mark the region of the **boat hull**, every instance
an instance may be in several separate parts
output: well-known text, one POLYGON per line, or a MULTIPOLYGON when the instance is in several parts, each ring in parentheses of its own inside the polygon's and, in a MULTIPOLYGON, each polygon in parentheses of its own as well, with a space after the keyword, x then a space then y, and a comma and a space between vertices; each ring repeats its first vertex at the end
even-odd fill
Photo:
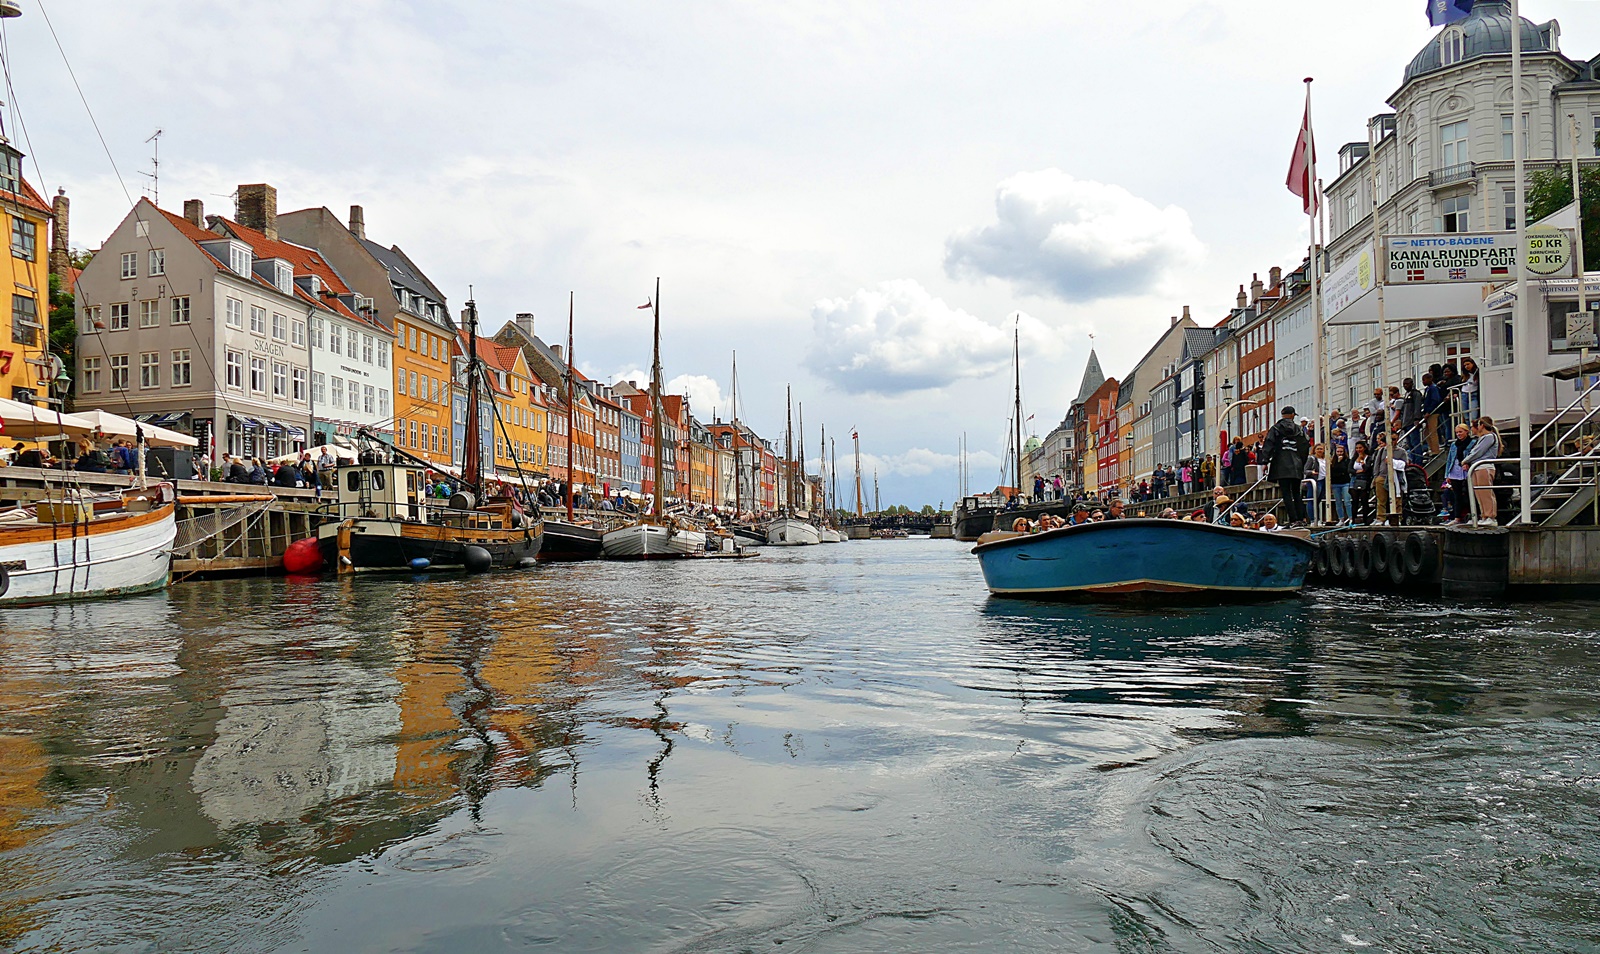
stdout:
POLYGON ((773 520, 767 527, 767 544, 777 546, 800 546, 815 545, 821 542, 818 527, 797 519, 784 517, 773 520))
POLYGON ((597 528, 547 520, 538 559, 542 561, 565 561, 599 559, 603 554, 603 531, 597 528))
POLYGON ((132 595, 160 590, 168 584, 176 525, 176 504, 168 504, 144 513, 128 513, 77 524, 35 525, 0 530, 0 606, 21 606, 132 595))
POLYGON ((981 535, 994 529, 994 518, 999 508, 985 508, 973 510, 961 510, 956 513, 953 522, 955 539, 968 542, 976 541, 981 535))
POLYGON ((988 587, 993 595, 1036 599, 1107 600, 1243 601, 1288 596, 1300 591, 1315 548, 1305 539, 1286 532, 1271 533, 1176 520, 1130 519, 1078 525, 1036 534, 996 533, 974 546, 988 587))
POLYGON ((605 558, 613 560, 648 559, 670 559, 703 556, 707 550, 705 533, 677 529, 653 524, 638 524, 607 532, 603 538, 603 550, 605 558))
POLYGON ((493 568, 508 568, 533 563, 541 549, 545 524, 540 520, 527 530, 473 529, 385 519, 350 519, 322 525, 317 534, 326 564, 342 572, 414 570, 413 561, 419 558, 428 560, 429 569, 465 568, 468 548, 475 547, 488 551, 493 568))
POLYGON ((818 527, 819 541, 822 543, 838 543, 843 542, 844 537, 838 530, 831 527, 818 527))
POLYGON ((761 546, 766 544, 767 538, 764 530, 740 526, 733 526, 732 531, 738 542, 745 546, 761 546))

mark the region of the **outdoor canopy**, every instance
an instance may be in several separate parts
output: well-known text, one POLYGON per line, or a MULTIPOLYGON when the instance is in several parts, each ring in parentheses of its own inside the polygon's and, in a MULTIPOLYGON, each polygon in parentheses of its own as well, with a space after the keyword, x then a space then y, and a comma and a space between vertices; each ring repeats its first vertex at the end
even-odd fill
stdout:
POLYGON ((10 440, 36 441, 69 437, 86 436, 94 431, 95 423, 82 417, 58 412, 48 407, 31 405, 0 398, 0 434, 10 440))
POLYGON ((197 445, 197 440, 190 436, 148 423, 143 423, 99 409, 76 412, 76 415, 90 421, 106 435, 113 437, 135 438, 138 430, 142 429, 146 443, 150 446, 193 447, 197 445))

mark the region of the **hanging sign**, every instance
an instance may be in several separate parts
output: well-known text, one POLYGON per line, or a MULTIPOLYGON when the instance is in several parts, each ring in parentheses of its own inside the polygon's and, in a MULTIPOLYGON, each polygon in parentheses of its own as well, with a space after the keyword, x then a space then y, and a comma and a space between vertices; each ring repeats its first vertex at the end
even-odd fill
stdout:
POLYGON ((1526 231, 1528 251, 1526 268, 1532 273, 1541 277, 1569 273, 1572 263, 1571 245, 1567 231, 1548 226, 1531 226, 1526 231))
POLYGON ((1507 281, 1515 276, 1515 233, 1492 233, 1459 233, 1394 237, 1387 239, 1387 283, 1399 285, 1420 283, 1507 281))

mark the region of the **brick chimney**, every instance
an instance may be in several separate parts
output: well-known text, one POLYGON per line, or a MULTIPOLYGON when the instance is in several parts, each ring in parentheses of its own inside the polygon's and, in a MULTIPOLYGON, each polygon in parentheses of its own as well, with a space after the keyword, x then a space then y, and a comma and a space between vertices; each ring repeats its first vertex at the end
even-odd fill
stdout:
POLYGON ((206 228, 203 201, 198 199, 189 199, 184 201, 183 215, 186 220, 195 226, 201 228, 206 228))
POLYGON ((531 340, 535 335, 535 322, 533 313, 517 313, 515 317, 515 325, 531 340))
POLYGON ((1182 308, 1182 319, 1186 321, 1191 320, 1190 306, 1184 305, 1182 308))
POLYGON ((352 204, 349 210, 349 231, 359 239, 366 239, 363 206, 352 204))
POLYGON ((1282 276, 1282 267, 1274 266, 1269 269, 1269 288, 1276 288, 1280 285, 1282 276))
POLYGON ((1257 273, 1253 273, 1252 282, 1250 288, 1250 302, 1253 304, 1260 300, 1264 287, 1257 273))
POLYGON ((1169 316, 1169 329, 1177 326, 1179 321, 1178 316, 1169 316))
POLYGON ((58 189, 58 193, 53 200, 53 219, 50 249, 48 260, 50 274, 59 276, 65 281, 66 272, 70 265, 69 229, 70 203, 63 189, 58 189))
POLYGON ((1236 307, 1241 310, 1247 307, 1249 300, 1243 284, 1241 284, 1236 298, 1236 307))
POLYGON ((238 186, 236 204, 236 219, 241 225, 262 232, 269 239, 278 240, 277 219, 277 196, 275 188, 266 183, 242 184, 238 186))

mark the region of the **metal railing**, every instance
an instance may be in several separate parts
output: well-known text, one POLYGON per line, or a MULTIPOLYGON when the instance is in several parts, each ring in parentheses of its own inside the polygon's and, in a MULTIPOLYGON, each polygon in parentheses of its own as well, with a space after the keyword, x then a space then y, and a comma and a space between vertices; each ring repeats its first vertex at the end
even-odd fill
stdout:
POLYGON ((1475 163, 1469 162, 1459 163, 1430 171, 1428 177, 1430 187, 1437 187, 1470 179, 1475 175, 1475 163))
MULTIPOLYGON (((1595 510, 1596 523, 1600 525, 1600 457, 1591 452, 1581 455, 1543 456, 1529 457, 1529 467, 1552 463, 1563 465, 1560 474, 1553 480, 1534 482, 1530 479, 1530 493, 1534 496, 1529 508, 1530 514, 1547 492, 1557 488, 1570 489, 1577 493, 1592 484, 1597 488, 1596 498, 1588 505, 1595 510)), ((1501 465, 1520 467, 1522 460, 1516 457, 1498 457, 1477 462, 1467 469, 1466 489, 1470 506, 1471 522, 1475 525, 1482 521, 1477 491, 1482 488, 1492 493, 1501 489, 1520 491, 1520 473, 1502 484, 1494 479, 1501 465), (1475 481, 1475 473, 1486 467, 1493 467, 1490 481, 1480 484, 1475 481)), ((1518 512, 1505 525, 1520 524, 1521 518, 1518 512)), ((1499 521, 1500 515, 1497 501, 1495 521, 1499 521)), ((1563 502, 1571 496, 1565 494, 1563 502)))

